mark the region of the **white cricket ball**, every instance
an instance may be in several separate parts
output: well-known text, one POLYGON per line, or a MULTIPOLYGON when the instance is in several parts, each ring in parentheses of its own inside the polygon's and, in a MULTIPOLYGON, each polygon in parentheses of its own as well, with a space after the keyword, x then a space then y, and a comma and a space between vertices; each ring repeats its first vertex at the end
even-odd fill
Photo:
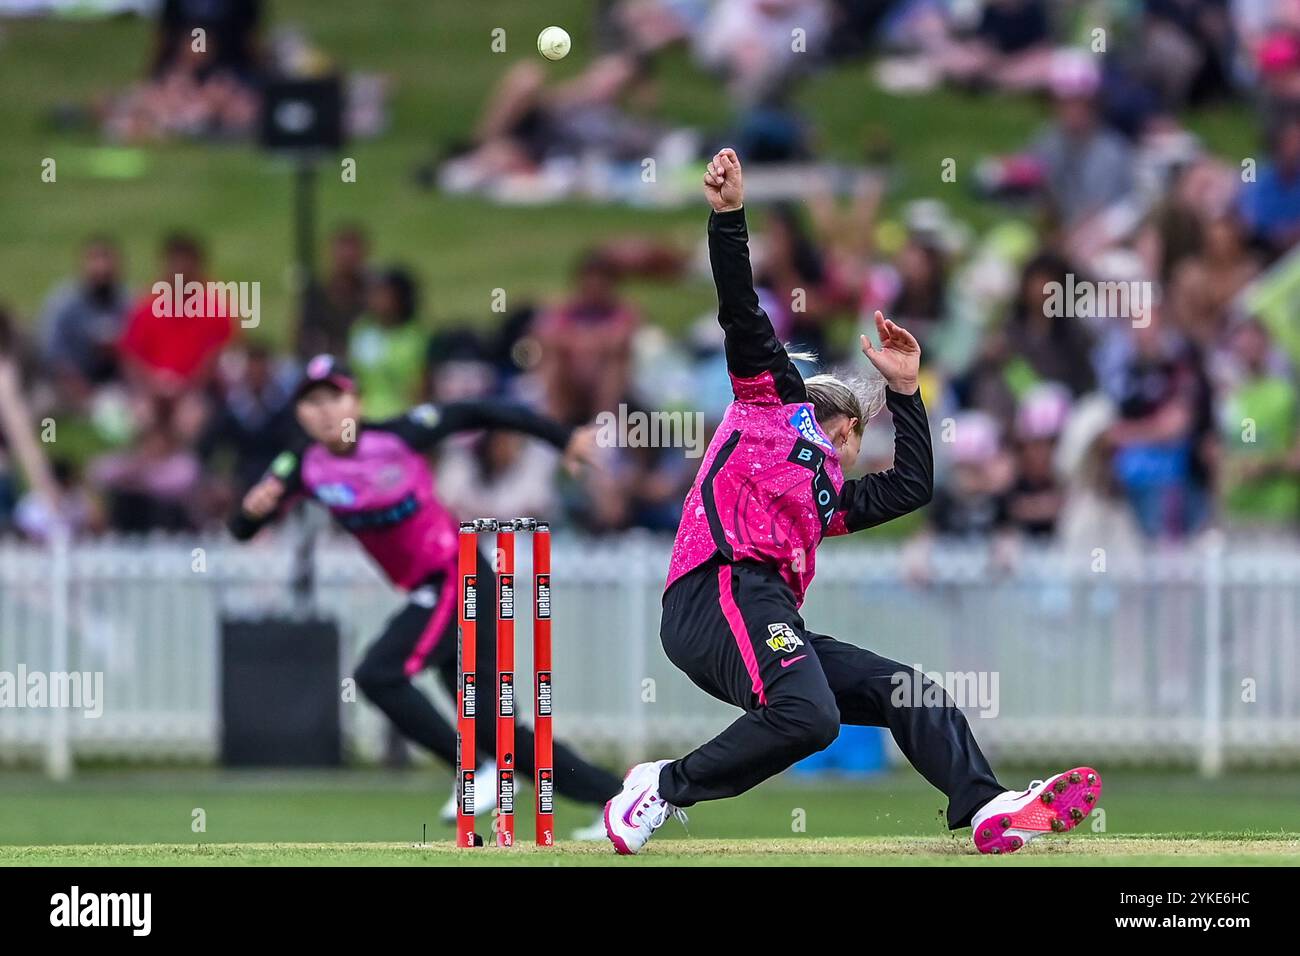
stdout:
POLYGON ((537 44, 539 53, 546 58, 553 61, 563 59, 569 52, 571 48, 571 39, 569 33, 560 26, 548 26, 539 33, 537 44))

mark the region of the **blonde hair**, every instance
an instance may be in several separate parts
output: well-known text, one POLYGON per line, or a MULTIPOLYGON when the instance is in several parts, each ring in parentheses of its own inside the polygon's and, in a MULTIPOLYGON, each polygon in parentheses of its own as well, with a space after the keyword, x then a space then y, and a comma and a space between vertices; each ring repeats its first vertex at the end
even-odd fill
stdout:
MULTIPOLYGON (((885 406, 885 381, 874 369, 862 376, 821 373, 805 378, 804 383, 808 400, 813 405, 815 418, 824 425, 839 415, 856 420, 855 433, 861 435, 868 421, 885 406)), ((816 363, 816 353, 789 351, 790 360, 816 363)))

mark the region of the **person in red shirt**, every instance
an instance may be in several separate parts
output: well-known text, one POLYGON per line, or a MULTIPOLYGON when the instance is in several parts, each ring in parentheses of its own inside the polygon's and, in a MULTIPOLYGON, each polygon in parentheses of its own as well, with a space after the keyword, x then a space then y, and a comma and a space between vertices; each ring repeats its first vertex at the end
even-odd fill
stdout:
MULTIPOLYGON (((234 336, 234 323, 222 298, 204 295, 196 310, 183 300, 175 302, 173 292, 160 293, 154 286, 131 308, 118 346, 139 422, 168 417, 184 436, 196 436, 206 414, 203 391, 211 379, 219 354, 234 336)), ((192 282, 205 283, 204 252, 197 239, 176 233, 163 241, 161 281, 173 290, 192 282)))

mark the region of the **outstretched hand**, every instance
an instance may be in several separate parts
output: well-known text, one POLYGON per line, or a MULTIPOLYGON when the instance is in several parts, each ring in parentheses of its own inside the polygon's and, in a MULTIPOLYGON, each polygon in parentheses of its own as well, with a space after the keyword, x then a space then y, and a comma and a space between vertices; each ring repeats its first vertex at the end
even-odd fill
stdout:
POLYGON ((875 348, 865 334, 860 336, 862 350, 867 359, 877 368, 885 379, 890 389, 901 394, 910 395, 917 391, 921 350, 916 339, 902 327, 884 318, 882 312, 875 311, 875 321, 881 344, 879 349, 875 348))
POLYGON ((725 212, 740 209, 743 204, 743 185, 741 165, 734 149, 724 148, 718 152, 708 166, 704 177, 705 195, 715 212, 725 212))
POLYGON ((249 490, 243 499, 242 506, 244 513, 253 518, 260 519, 267 517, 278 507, 285 490, 285 485, 280 479, 274 476, 266 476, 249 490))

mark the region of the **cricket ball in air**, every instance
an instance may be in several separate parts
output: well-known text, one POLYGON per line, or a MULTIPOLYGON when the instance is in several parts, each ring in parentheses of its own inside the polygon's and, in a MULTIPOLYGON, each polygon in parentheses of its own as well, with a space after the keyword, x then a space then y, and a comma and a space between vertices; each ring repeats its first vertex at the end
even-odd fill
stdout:
POLYGON ((538 49, 542 56, 553 61, 563 59, 569 52, 571 48, 571 39, 569 33, 560 26, 548 26, 540 32, 537 43, 538 49))

